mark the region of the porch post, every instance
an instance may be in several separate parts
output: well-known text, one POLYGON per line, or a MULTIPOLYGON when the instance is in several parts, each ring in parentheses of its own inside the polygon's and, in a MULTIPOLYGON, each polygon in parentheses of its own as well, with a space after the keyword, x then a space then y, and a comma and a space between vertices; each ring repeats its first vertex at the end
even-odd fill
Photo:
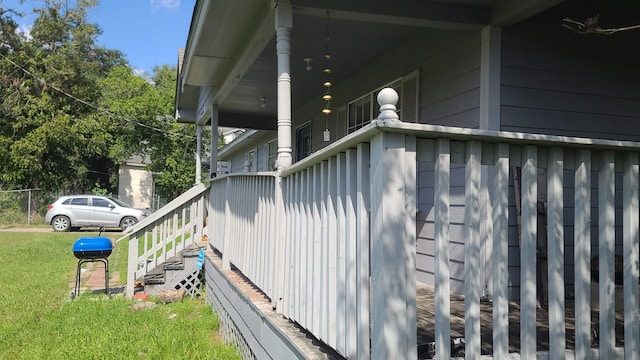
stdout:
MULTIPOLYGON (((219 119, 218 106, 217 104, 210 104, 211 127, 210 132, 210 159, 209 178, 210 180, 217 177, 217 167, 219 119)), ((215 187, 211 187, 209 194, 207 213, 206 228, 208 241, 212 242, 217 231, 220 237, 219 229, 214 229, 213 214, 213 208, 214 199, 219 195, 212 189, 215 187), (209 215, 213 218, 208 219, 209 215)))
POLYGON ((291 88, 290 61, 292 18, 292 9, 290 0, 279 0, 275 12, 276 44, 278 67, 277 90, 277 113, 278 135, 278 145, 277 168, 282 169, 292 164, 291 127, 291 88))
POLYGON ((197 124, 197 128, 196 151, 195 155, 196 161, 195 180, 195 184, 200 184, 201 182, 201 157, 202 139, 203 127, 201 124, 197 124))
MULTIPOLYGON (((415 197, 416 173, 415 138, 404 134, 382 133, 372 138, 370 146, 370 173, 371 185, 370 189, 371 213, 370 229, 371 253, 370 257, 371 281, 371 359, 417 359, 416 320, 415 304, 416 300, 415 276, 416 216, 415 197)), ((398 97, 394 90, 383 90, 378 98, 383 113, 378 119, 382 121, 396 121, 392 115, 398 97)))
POLYGON ((218 106, 211 103, 210 108, 211 117, 210 142, 210 171, 209 178, 211 179, 217 177, 217 166, 218 144, 219 117, 218 110, 218 106))
MULTIPOLYGON (((490 25, 483 28, 481 32, 480 71, 480 104, 479 129, 488 130, 500 130, 501 123, 500 112, 501 46, 501 26, 490 25)), ((481 296, 486 299, 493 295, 492 270, 493 262, 491 257, 495 255, 493 247, 493 219, 492 196, 500 196, 490 194, 492 172, 495 170, 490 166, 482 165, 481 169, 480 202, 481 220, 479 237, 481 241, 480 256, 480 267, 486 269, 480 275, 482 290, 481 296)))

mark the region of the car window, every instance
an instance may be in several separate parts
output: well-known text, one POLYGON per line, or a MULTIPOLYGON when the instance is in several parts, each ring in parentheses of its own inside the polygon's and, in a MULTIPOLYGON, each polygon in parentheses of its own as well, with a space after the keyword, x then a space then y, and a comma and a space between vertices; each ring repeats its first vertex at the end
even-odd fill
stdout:
POLYGON ((105 199, 99 198, 93 198, 92 201, 92 205, 98 207, 108 207, 112 204, 110 202, 105 199))
POLYGON ((132 206, 119 200, 115 198, 110 197, 109 199, 117 204, 122 207, 130 207, 132 206))
POLYGON ((79 197, 77 198, 72 198, 70 204, 71 205, 84 205, 84 206, 88 205, 88 198, 84 197, 79 197))
POLYGON ((61 203, 64 205, 70 205, 72 200, 73 200, 73 198, 69 198, 65 200, 61 203))

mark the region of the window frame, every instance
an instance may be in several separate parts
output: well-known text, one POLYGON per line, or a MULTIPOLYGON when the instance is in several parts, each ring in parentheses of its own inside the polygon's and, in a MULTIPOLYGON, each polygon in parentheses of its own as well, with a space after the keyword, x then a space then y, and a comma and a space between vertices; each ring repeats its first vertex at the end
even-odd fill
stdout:
POLYGON ((309 121, 295 128, 296 138, 295 145, 296 143, 295 154, 295 162, 299 161, 309 156, 312 152, 312 123, 313 122, 309 121), (301 131, 308 129, 308 136, 305 136, 308 138, 307 145, 307 149, 306 154, 302 154, 301 143, 301 131))

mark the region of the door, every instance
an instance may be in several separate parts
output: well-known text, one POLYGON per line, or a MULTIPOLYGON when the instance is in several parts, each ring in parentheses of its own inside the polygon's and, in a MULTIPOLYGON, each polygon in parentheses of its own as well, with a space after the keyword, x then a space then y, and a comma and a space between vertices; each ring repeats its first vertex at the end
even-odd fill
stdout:
POLYGON ((96 226, 119 227, 120 217, 121 219, 121 213, 116 205, 110 201, 106 199, 102 198, 92 198, 92 224, 96 226))
POLYGON ((69 210, 68 212, 73 226, 78 226, 89 225, 91 221, 91 210, 89 204, 89 197, 74 197, 76 198, 71 198, 68 204, 69 210))

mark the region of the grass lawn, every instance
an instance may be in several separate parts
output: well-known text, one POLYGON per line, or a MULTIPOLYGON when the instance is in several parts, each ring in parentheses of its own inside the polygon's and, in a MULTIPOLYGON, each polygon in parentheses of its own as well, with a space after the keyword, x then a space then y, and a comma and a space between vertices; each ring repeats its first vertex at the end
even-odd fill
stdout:
MULTIPOLYGON (((0 232, 0 359, 240 359, 233 347, 222 344, 218 336, 218 319, 204 300, 185 298, 182 302, 163 305, 159 304, 155 309, 132 310, 132 301, 120 296, 107 297, 103 294, 88 294, 71 301, 71 285, 74 281, 77 261, 72 252, 73 243, 81 236, 95 236, 95 233, 0 232)), ((112 271, 126 268, 126 253, 126 241, 118 244, 109 258, 112 271)), ((126 279, 126 273, 120 273, 121 279, 126 279)))

